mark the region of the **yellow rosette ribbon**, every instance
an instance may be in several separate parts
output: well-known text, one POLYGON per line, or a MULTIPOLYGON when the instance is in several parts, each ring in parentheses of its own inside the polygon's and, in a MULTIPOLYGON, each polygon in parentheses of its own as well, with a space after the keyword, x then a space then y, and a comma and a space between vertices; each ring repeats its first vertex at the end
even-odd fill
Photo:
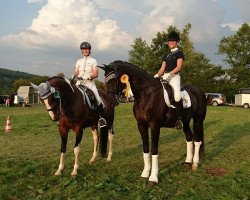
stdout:
POLYGON ((125 95, 127 98, 129 96, 130 88, 129 78, 128 75, 124 74, 125 75, 122 75, 120 79, 122 83, 125 83, 126 84, 126 88, 125 95))

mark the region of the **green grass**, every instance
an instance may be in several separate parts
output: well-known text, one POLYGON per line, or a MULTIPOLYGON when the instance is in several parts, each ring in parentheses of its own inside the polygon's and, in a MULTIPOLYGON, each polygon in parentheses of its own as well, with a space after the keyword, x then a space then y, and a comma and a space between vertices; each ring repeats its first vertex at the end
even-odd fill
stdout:
POLYGON ((0 107, 0 125, 2 129, 0 136, 0 199, 84 199, 175 199, 231 200, 242 199, 246 200, 250 198, 250 155, 250 110, 236 107, 208 107, 207 117, 205 123, 205 156, 197 172, 192 172, 180 163, 185 159, 186 147, 184 133, 171 129, 161 129, 159 152, 159 185, 152 188, 147 188, 147 181, 141 179, 140 174, 143 168, 142 147, 140 135, 137 129, 135 120, 132 113, 132 103, 121 104, 116 108, 114 146, 113 162, 109 163, 99 157, 95 165, 87 165, 92 155, 92 135, 89 129, 86 129, 81 146, 79 171, 77 178, 71 178, 70 173, 73 168, 74 158, 73 154, 74 138, 73 131, 69 136, 65 165, 65 169, 61 177, 55 177, 54 174, 59 164, 60 146, 60 137, 56 124, 50 120, 44 106, 40 105, 33 107, 14 107, 8 108, 0 107), (12 131, 9 135, 3 132, 8 114, 11 118, 12 131))

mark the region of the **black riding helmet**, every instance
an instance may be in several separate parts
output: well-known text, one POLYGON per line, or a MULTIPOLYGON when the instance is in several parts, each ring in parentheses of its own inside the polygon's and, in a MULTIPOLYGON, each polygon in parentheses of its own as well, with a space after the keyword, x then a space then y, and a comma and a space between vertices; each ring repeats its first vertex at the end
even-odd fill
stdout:
POLYGON ((85 41, 81 43, 80 48, 81 49, 87 49, 91 50, 91 44, 88 42, 85 41))
POLYGON ((178 33, 174 31, 173 31, 169 33, 168 37, 168 41, 175 41, 179 42, 180 41, 180 37, 178 33))

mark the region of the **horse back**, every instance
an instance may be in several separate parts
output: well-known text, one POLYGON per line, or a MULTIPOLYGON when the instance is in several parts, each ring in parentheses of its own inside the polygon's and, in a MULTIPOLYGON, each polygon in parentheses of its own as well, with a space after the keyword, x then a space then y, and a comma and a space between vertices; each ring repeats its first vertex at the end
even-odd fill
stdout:
POLYGON ((194 116, 199 117, 204 120, 205 119, 206 111, 207 106, 205 93, 200 89, 197 87, 193 85, 186 85, 182 87, 188 92, 188 93, 190 97, 191 101, 191 108, 193 112, 194 116))

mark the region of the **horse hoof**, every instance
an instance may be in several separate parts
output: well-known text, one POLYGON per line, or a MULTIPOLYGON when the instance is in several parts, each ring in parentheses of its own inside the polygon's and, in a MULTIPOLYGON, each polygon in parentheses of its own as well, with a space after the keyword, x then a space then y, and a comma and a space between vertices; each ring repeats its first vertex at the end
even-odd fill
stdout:
POLYGON ((183 162, 182 165, 189 166, 193 165, 192 164, 191 162, 183 162))
POLYGON ((153 187, 157 185, 157 182, 151 181, 150 182, 149 180, 148 187, 153 187))
POLYGON ((186 169, 190 169, 192 165, 192 163, 187 162, 183 162, 182 164, 186 169))
POLYGON ((73 178, 77 176, 77 173, 73 173, 72 171, 71 176, 73 178))
POLYGON ((95 161, 90 160, 89 163, 89 165, 93 165, 95 161))
POLYGON ((194 166, 193 164, 192 169, 192 171, 197 171, 198 170, 198 166, 194 166))
POLYGON ((61 176, 61 172, 55 172, 55 176, 61 176))

